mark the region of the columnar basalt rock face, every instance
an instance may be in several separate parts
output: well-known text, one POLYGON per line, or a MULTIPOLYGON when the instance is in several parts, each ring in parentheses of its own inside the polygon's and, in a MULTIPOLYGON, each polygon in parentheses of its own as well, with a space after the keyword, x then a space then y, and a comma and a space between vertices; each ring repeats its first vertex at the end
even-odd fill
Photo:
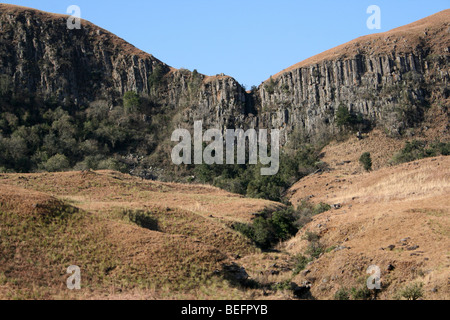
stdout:
POLYGON ((144 97, 150 98, 157 105, 178 109, 184 114, 180 126, 183 122, 203 119, 209 125, 223 126, 243 123, 247 114, 246 109, 247 94, 237 81, 227 76, 208 77, 185 70, 175 70, 152 56, 137 49, 125 41, 86 21, 82 21, 82 28, 78 30, 67 30, 67 16, 50 14, 27 8, 5 5, 0 5, 0 53, 1 57, 0 72, 2 83, 9 90, 17 94, 29 94, 48 99, 79 105, 85 105, 95 101, 102 100, 113 106, 121 103, 122 96, 129 91, 134 91, 144 97), (150 87, 149 78, 158 67, 162 75, 157 89, 150 87))
POLYGON ((81 30, 67 30, 67 16, 50 14, 31 9, 1 4, 0 9, 0 89, 24 95, 28 94, 80 106, 103 99, 112 107, 119 105, 125 92, 134 91, 151 100, 157 106, 164 106, 176 111, 178 116, 174 121, 177 126, 188 127, 196 120, 203 120, 208 127, 254 127, 282 129, 284 144, 291 133, 298 131, 313 141, 340 131, 335 122, 336 112, 339 106, 344 106, 367 121, 384 128, 391 133, 398 133, 418 122, 427 106, 437 101, 448 107, 449 85, 450 9, 410 25, 383 34, 364 37, 307 60, 282 72, 264 83, 254 92, 248 93, 232 78, 224 75, 209 77, 193 72, 171 68, 151 55, 143 52, 121 39, 84 20, 81 30), (162 74, 157 87, 152 87, 150 81, 157 69, 162 74))
POLYGON ((414 124, 415 120, 419 121, 424 112, 430 105, 438 101, 448 106, 449 65, 450 61, 449 49, 450 45, 450 10, 437 14, 437 19, 447 16, 446 22, 434 24, 432 17, 425 19, 423 23, 414 23, 411 28, 415 31, 407 33, 403 28, 380 35, 375 35, 359 39, 311 59, 280 73, 264 83, 257 92, 261 102, 261 115, 264 125, 284 128, 290 132, 297 128, 303 130, 308 136, 317 137, 327 133, 332 135, 338 129, 334 122, 337 108, 341 105, 375 125, 381 126, 393 134, 398 133, 414 124))
POLYGON ((128 91, 148 92, 148 76, 157 64, 162 64, 166 69, 170 68, 150 55, 138 50, 121 39, 98 27, 86 21, 82 21, 82 30, 67 30, 67 16, 49 14, 30 9, 12 6, 0 5, 0 45, 2 63, 0 67, 0 73, 12 91, 18 93, 22 92, 36 94, 44 98, 55 98, 59 101, 68 100, 80 104, 99 99, 113 101, 128 91))
POLYGON ((162 90, 167 92, 167 97, 160 93, 158 97, 160 103, 178 108, 182 111, 182 121, 191 125, 194 120, 201 120, 210 127, 225 128, 240 126, 247 121, 248 113, 246 106, 247 98, 247 94, 237 81, 230 77, 226 76, 222 76, 208 77, 198 74, 194 77, 194 73, 184 70, 176 70, 166 76, 167 87, 162 90))

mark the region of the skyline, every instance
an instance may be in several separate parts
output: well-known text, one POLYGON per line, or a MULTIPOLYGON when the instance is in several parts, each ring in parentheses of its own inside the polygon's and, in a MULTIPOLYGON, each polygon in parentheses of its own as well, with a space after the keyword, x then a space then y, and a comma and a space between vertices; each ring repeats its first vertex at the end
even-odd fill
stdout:
POLYGON ((193 0, 189 3, 178 0, 170 0, 165 2, 130 0, 125 7, 118 2, 110 3, 103 1, 88 1, 16 0, 8 3, 55 13, 67 14, 67 8, 71 5, 78 5, 81 10, 81 17, 117 35, 133 45, 175 68, 197 69, 201 74, 212 75, 224 73, 233 77, 248 89, 254 85, 258 85, 276 73, 308 58, 364 35, 385 32, 421 19, 446 9, 448 5, 446 1, 437 0, 428 2, 403 0, 392 3, 385 1, 348 1, 344 4, 328 1, 310 3, 303 1, 281 0, 271 7, 271 1, 247 1, 243 3, 236 0, 222 1, 193 0), (371 15, 367 13, 367 8, 372 5, 378 5, 381 10, 381 30, 368 30, 367 21, 371 15))

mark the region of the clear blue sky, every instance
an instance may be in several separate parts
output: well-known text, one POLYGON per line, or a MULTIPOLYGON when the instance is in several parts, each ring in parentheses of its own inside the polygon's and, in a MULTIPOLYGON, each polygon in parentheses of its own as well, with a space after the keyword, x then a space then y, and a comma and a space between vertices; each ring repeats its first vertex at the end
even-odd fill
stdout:
POLYGON ((343 1, 329 0, 303 1, 299 0, 147 0, 108 1, 104 0, 12 0, 7 3, 26 6, 52 12, 65 14, 68 6, 74 4, 81 8, 82 17, 116 34, 137 47, 153 55, 164 62, 176 68, 196 69, 203 74, 212 75, 224 73, 234 77, 248 88, 252 85, 257 85, 283 69, 314 55, 363 35, 376 32, 381 32, 410 23, 450 7, 450 0, 430 0, 426 1, 408 0, 347 0, 343 1), (369 30, 365 24, 369 16, 366 11, 370 5, 378 5, 381 9, 381 30, 369 30))

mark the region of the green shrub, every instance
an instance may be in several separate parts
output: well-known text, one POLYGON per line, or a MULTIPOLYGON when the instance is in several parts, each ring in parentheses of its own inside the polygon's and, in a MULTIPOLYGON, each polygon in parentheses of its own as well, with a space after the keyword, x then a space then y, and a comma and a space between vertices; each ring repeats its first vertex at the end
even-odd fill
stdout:
POLYGON ((164 68, 161 64, 157 64, 154 68, 151 74, 149 75, 148 80, 149 86, 150 88, 155 90, 159 88, 161 86, 162 82, 165 72, 164 73, 164 68))
POLYGON ((256 244, 260 247, 264 249, 269 249, 270 247, 276 240, 275 232, 272 224, 270 220, 265 219, 261 217, 257 217, 253 222, 254 236, 254 240, 256 244))
POLYGON ((271 219, 269 220, 273 227, 275 234, 276 238, 282 240, 287 240, 298 232, 298 228, 295 227, 294 222, 295 217, 295 213, 292 207, 284 210, 277 211, 273 213, 271 219))
POLYGON ((371 154, 368 152, 366 152, 362 154, 359 160, 360 162, 363 166, 366 171, 371 171, 372 169, 372 163, 371 154))
POLYGON ((285 281, 273 284, 270 286, 271 290, 276 291, 285 291, 292 290, 292 284, 290 280, 285 280, 285 281))
POLYGON ((308 231, 307 231, 304 236, 303 239, 308 241, 309 242, 316 242, 320 240, 320 236, 316 233, 308 231))
POLYGON ((346 106, 342 104, 338 107, 336 114, 336 118, 335 120, 338 127, 345 127, 347 128, 351 126, 352 124, 352 117, 350 112, 346 106))
MULTIPOLYGON (((139 160, 156 153, 156 147, 162 145, 167 138, 171 120, 177 111, 152 101, 133 92, 127 92, 123 97, 123 106, 110 106, 106 100, 95 101, 87 105, 75 106, 68 103, 59 103, 56 98, 43 99, 36 96, 32 99, 19 96, 12 98, 2 98, 0 109, 0 167, 4 167, 9 172, 61 171, 75 168, 80 169, 100 167, 100 163, 106 159, 117 159, 116 166, 110 162, 101 164, 109 168, 119 167, 121 171, 134 172, 140 171, 144 165, 155 167, 162 166, 161 162, 149 164, 139 160)), ((164 67, 155 67, 154 80, 157 74, 164 75, 164 67)))
POLYGON ((260 217, 253 220, 252 224, 236 223, 233 225, 233 229, 239 232, 250 239, 259 247, 263 249, 268 249, 272 246, 280 241, 284 241, 295 235, 298 232, 298 228, 294 224, 296 218, 295 215, 295 210, 291 207, 274 212, 263 212, 260 217))
POLYGON ((431 149, 438 154, 440 154, 444 156, 446 156, 450 155, 450 142, 444 143, 446 142, 436 142, 431 144, 431 149))
POLYGON ((438 142, 430 143, 428 147, 426 141, 413 140, 406 143, 403 149, 394 155, 394 157, 390 160, 391 164, 399 164, 436 156, 441 155, 447 156, 450 152, 450 142, 438 142))
POLYGON ((98 164, 97 169, 100 170, 110 170, 117 171, 125 173, 127 170, 127 166, 124 164, 119 162, 117 159, 113 158, 108 158, 108 159, 100 161, 98 164))
POLYGON ((305 256, 300 254, 295 257, 296 260, 295 263, 293 270, 293 274, 294 276, 297 275, 306 268, 306 266, 314 259, 306 257, 305 256))
POLYGON ((275 89, 276 83, 273 79, 274 78, 270 77, 269 81, 266 83, 264 87, 267 92, 269 95, 273 95, 275 93, 275 89))
POLYGON ((48 171, 49 172, 59 172, 68 170, 70 168, 70 164, 68 158, 64 155, 58 154, 52 157, 45 163, 43 165, 44 170, 48 171))
POLYGON ((192 72, 188 85, 189 91, 194 98, 197 95, 202 83, 202 78, 201 76, 196 69, 192 72))
POLYGON ((319 168, 323 168, 323 164, 320 161, 320 154, 319 149, 309 145, 303 145, 291 153, 281 153, 280 158, 280 169, 277 175, 271 176, 261 176, 261 170, 262 164, 254 165, 229 165, 225 166, 219 165, 208 165, 204 164, 195 166, 194 171, 196 180, 203 183, 208 183, 231 192, 236 192, 254 198, 268 199, 274 201, 282 201, 286 190, 303 177, 315 171, 319 168))
POLYGON ((424 151, 425 145, 426 147, 426 142, 422 141, 415 140, 407 142, 406 142, 405 146, 401 151, 394 155, 394 156, 391 162, 394 164, 398 164, 402 163, 409 162, 424 158, 425 156, 424 151))
POLYGON ((314 207, 313 214, 316 215, 326 212, 330 210, 331 210, 331 206, 325 203, 321 202, 314 207))
POLYGON ((254 234, 254 230, 252 226, 253 225, 242 223, 237 223, 233 224, 233 229, 238 232, 239 232, 245 236, 246 237, 253 240, 255 238, 254 234))
POLYGON ((335 244, 334 246, 328 247, 325 251, 325 253, 329 253, 336 249, 337 247, 335 244))
POLYGON ((133 112, 138 110, 141 104, 140 98, 138 94, 135 92, 126 92, 123 99, 124 101, 124 107, 126 112, 133 112))
POLYGON ((350 293, 354 301, 355 300, 367 300, 371 299, 372 295, 372 293, 370 289, 368 289, 366 285, 362 285, 361 287, 357 288, 352 288, 350 293))
POLYGON ((341 288, 335 293, 334 298, 336 300, 350 300, 351 291, 349 289, 345 288, 341 288))
POLYGON ((302 201, 298 207, 297 207, 295 215, 296 216, 296 220, 294 224, 296 227, 300 229, 304 226, 311 221, 313 216, 317 215, 330 210, 331 206, 327 204, 322 202, 318 204, 315 206, 308 201, 304 200, 302 200, 302 201))
POLYGON ((412 283, 414 284, 407 285, 405 288, 401 289, 397 296, 397 298, 404 298, 408 300, 417 300, 424 297, 423 283, 412 283))
POLYGON ((319 258, 325 251, 325 249, 322 244, 318 241, 314 241, 310 242, 307 248, 305 253, 315 259, 319 258))
POLYGON ((354 113, 350 111, 346 105, 340 104, 336 112, 335 118, 335 122, 338 127, 343 128, 354 131, 359 130, 359 131, 366 130, 370 128, 372 124, 367 120, 364 117, 361 113, 354 113))

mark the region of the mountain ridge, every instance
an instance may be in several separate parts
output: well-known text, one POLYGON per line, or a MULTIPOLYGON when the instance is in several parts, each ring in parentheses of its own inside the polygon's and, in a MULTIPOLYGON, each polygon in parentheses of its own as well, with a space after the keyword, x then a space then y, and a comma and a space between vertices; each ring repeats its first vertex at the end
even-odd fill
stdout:
MULTIPOLYGON (((306 142, 325 141, 344 132, 336 120, 339 109, 346 108, 355 121, 352 130, 367 131, 375 127, 393 136, 401 136, 412 130, 420 131, 429 113, 438 114, 444 124, 448 120, 450 65, 448 22, 449 10, 382 34, 370 35, 362 39, 378 39, 374 46, 391 45, 397 40, 385 35, 408 32, 412 26, 414 35, 424 33, 404 49, 372 52, 361 47, 358 55, 338 55, 315 64, 309 64, 322 55, 310 58, 308 66, 300 67, 305 61, 284 70, 277 76, 248 92, 233 78, 225 75, 207 76, 194 71, 173 68, 107 31, 88 22, 81 30, 67 30, 65 15, 53 15, 33 9, 8 5, 0 5, 0 56, 3 62, 0 66, 1 90, 7 105, 21 99, 40 99, 45 103, 64 105, 67 110, 103 106, 112 112, 123 105, 126 92, 136 92, 146 104, 141 116, 145 123, 163 115, 166 137, 161 132, 155 143, 159 145, 157 153, 168 147, 171 129, 180 128, 192 129, 194 121, 203 121, 204 127, 227 128, 266 128, 281 129, 281 145, 299 138, 306 142), (429 111, 438 107, 438 112, 429 111)), ((445 126, 439 129, 444 139, 448 138, 449 128, 445 126)), ((322 54, 339 51, 349 45, 345 44, 322 54)))
MULTIPOLYGON (((438 19, 443 28, 450 27, 450 9, 447 9, 409 24, 389 30, 385 32, 362 36, 343 44, 325 51, 314 56, 306 59, 283 70, 272 77, 276 78, 286 72, 320 63, 326 60, 332 60, 346 55, 347 54, 360 54, 357 50, 362 50, 358 46, 363 42, 369 43, 374 40, 384 37, 393 37, 406 36, 408 35, 414 38, 419 37, 418 33, 423 33, 423 30, 430 28, 434 28, 438 19), (355 51, 353 51, 347 52, 352 49, 355 51)), ((435 48, 437 48, 448 51, 448 47, 450 43, 447 38, 447 44, 437 41, 434 42, 435 48), (440 44, 443 47, 439 47, 440 44)), ((406 49, 406 45, 401 46, 394 46, 393 50, 406 49)), ((446 34, 450 33, 449 29, 446 34)), ((391 45, 394 43, 391 40, 391 45)))
MULTIPOLYGON (((443 51, 436 54, 427 42, 406 52, 365 53, 356 56, 324 60, 318 64, 287 71, 247 93, 235 79, 225 75, 210 76, 171 67, 100 28, 85 22, 85 29, 67 31, 64 15, 53 16, 23 7, 0 5, 0 299, 249 299, 392 299, 411 298, 407 291, 415 288, 417 299, 449 299, 449 219, 449 146, 449 140, 449 54, 445 49, 449 36, 439 32, 443 51), (193 121, 203 120, 204 127, 281 128, 283 148, 280 175, 264 178, 250 168, 199 166, 192 170, 170 164, 171 132, 174 128, 192 129, 193 121), (67 269, 71 264, 81 267, 82 290, 66 290, 67 269), (367 291, 367 267, 376 265, 381 270, 381 291, 367 291), (360 164, 360 153, 371 152, 372 171, 367 171, 360 164), (206 175, 216 187, 196 184, 206 175), (342 110, 348 117, 346 122, 338 121, 342 110), (286 204, 262 199, 286 200, 286 204)), ((436 37, 429 31, 427 37, 436 37)))

